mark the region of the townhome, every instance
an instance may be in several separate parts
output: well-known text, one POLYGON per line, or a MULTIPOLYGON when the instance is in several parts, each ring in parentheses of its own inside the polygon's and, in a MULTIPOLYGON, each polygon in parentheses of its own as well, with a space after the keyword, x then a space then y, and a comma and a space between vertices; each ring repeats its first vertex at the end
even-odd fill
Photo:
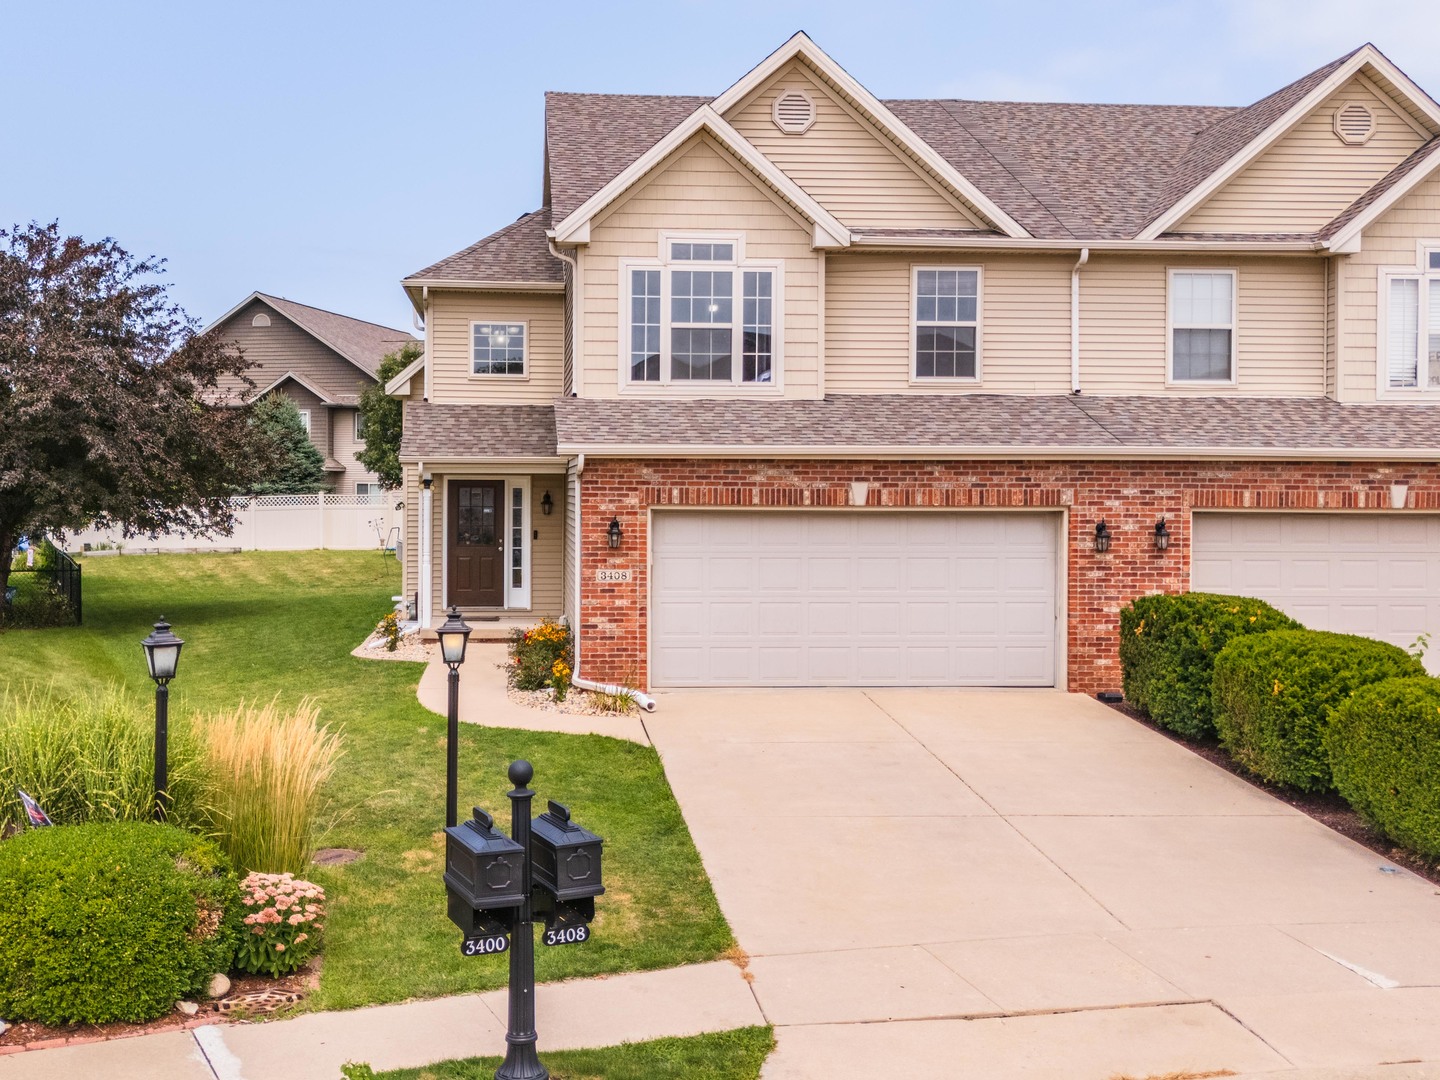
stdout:
MULTIPOLYGON (((364 447, 364 433, 358 405, 362 390, 377 383, 382 358, 416 341, 409 333, 255 291, 206 328, 240 349, 247 362, 246 374, 254 386, 246 391, 252 397, 277 392, 294 400, 310 438, 325 460, 324 468, 333 494, 376 498, 383 497, 379 478, 360 464, 355 455, 364 447)), ((241 390, 241 383, 227 381, 226 389, 241 390)))
POLYGON ((1405 645, 1440 623, 1440 105, 1367 44, 1245 108, 881 100, 800 33, 718 96, 548 95, 541 207, 402 282, 425 326, 425 355, 386 387, 404 400, 405 595, 427 627, 456 604, 470 617, 517 623, 562 616, 576 628, 580 676, 641 687, 788 685, 1056 686, 1089 693, 1119 688, 1117 611, 1137 594, 1198 589, 1264 596, 1314 627, 1368 633, 1405 645))

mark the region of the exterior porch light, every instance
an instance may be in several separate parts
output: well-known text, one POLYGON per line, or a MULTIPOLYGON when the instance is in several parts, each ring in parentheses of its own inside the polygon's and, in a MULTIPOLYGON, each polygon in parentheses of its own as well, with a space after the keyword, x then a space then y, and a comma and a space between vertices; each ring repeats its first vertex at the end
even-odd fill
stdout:
POLYGON ((1165 519, 1162 517, 1155 526, 1154 533, 1154 543, 1156 550, 1162 552, 1168 549, 1170 538, 1170 533, 1166 525, 1165 519))
POLYGON ((612 516, 612 520, 609 525, 607 531, 609 549, 620 549, 623 532, 617 516, 612 516))
POLYGON ((1106 522, 1102 520, 1095 526, 1094 537, 1094 550, 1098 553, 1108 552, 1111 546, 1112 534, 1108 527, 1106 522))
POLYGON ((457 822, 458 722, 458 697, 459 681, 458 668, 464 661, 470 628, 461 617, 458 606, 452 605, 446 621, 437 631, 441 646, 442 659, 449 669, 448 685, 446 827, 454 827, 457 822))
POLYGON ((140 642, 145 652, 149 675, 156 684, 155 714, 154 765, 153 781, 155 801, 154 812, 156 820, 164 822, 168 797, 168 684, 176 676, 183 640, 171 632, 171 627, 163 618, 154 625, 153 632, 140 642))
POLYGON ((542 514, 548 517, 552 512, 554 504, 550 491, 546 489, 540 502, 542 514))

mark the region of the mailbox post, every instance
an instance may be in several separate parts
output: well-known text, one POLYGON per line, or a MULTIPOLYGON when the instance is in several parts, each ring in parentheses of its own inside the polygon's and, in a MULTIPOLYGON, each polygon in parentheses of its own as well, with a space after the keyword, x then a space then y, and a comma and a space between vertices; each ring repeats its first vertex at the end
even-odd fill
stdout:
POLYGON ((586 942, 594 915, 594 898, 604 892, 601 876, 602 839, 571 820, 568 806, 551 801, 547 812, 532 822, 533 766, 520 759, 509 766, 512 837, 503 836, 488 813, 476 807, 472 820, 447 828, 445 879, 448 915, 463 931, 462 953, 471 957, 509 951, 509 1000, 506 1058, 495 1074, 495 1080, 548 1080, 549 1072, 538 1059, 535 1023, 534 918, 544 914, 546 946, 586 942))

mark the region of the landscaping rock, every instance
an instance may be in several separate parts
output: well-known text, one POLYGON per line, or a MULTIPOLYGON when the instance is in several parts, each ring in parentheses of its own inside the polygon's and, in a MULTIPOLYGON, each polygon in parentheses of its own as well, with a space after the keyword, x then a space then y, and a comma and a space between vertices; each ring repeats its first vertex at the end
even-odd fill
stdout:
POLYGON ((231 982, 227 975, 218 972, 211 979, 207 988, 207 996, 212 999, 224 997, 230 991, 231 982))
POLYGON ((178 1011, 187 1016, 193 1016, 197 1014, 199 1010, 199 1006, 196 1002, 182 1001, 178 1001, 175 1007, 178 1011))
POLYGON ((8 1030, 10 1026, 7 1022, 0 1020, 0 1036, 3 1036, 8 1030))

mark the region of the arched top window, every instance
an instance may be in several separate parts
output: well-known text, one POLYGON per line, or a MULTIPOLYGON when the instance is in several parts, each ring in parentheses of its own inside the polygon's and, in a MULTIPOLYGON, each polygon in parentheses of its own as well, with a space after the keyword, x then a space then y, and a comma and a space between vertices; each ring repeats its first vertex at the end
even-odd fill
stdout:
POLYGON ((256 314, 252 319, 252 327, 267 327, 271 325, 271 321, 268 314, 262 312, 256 314))

